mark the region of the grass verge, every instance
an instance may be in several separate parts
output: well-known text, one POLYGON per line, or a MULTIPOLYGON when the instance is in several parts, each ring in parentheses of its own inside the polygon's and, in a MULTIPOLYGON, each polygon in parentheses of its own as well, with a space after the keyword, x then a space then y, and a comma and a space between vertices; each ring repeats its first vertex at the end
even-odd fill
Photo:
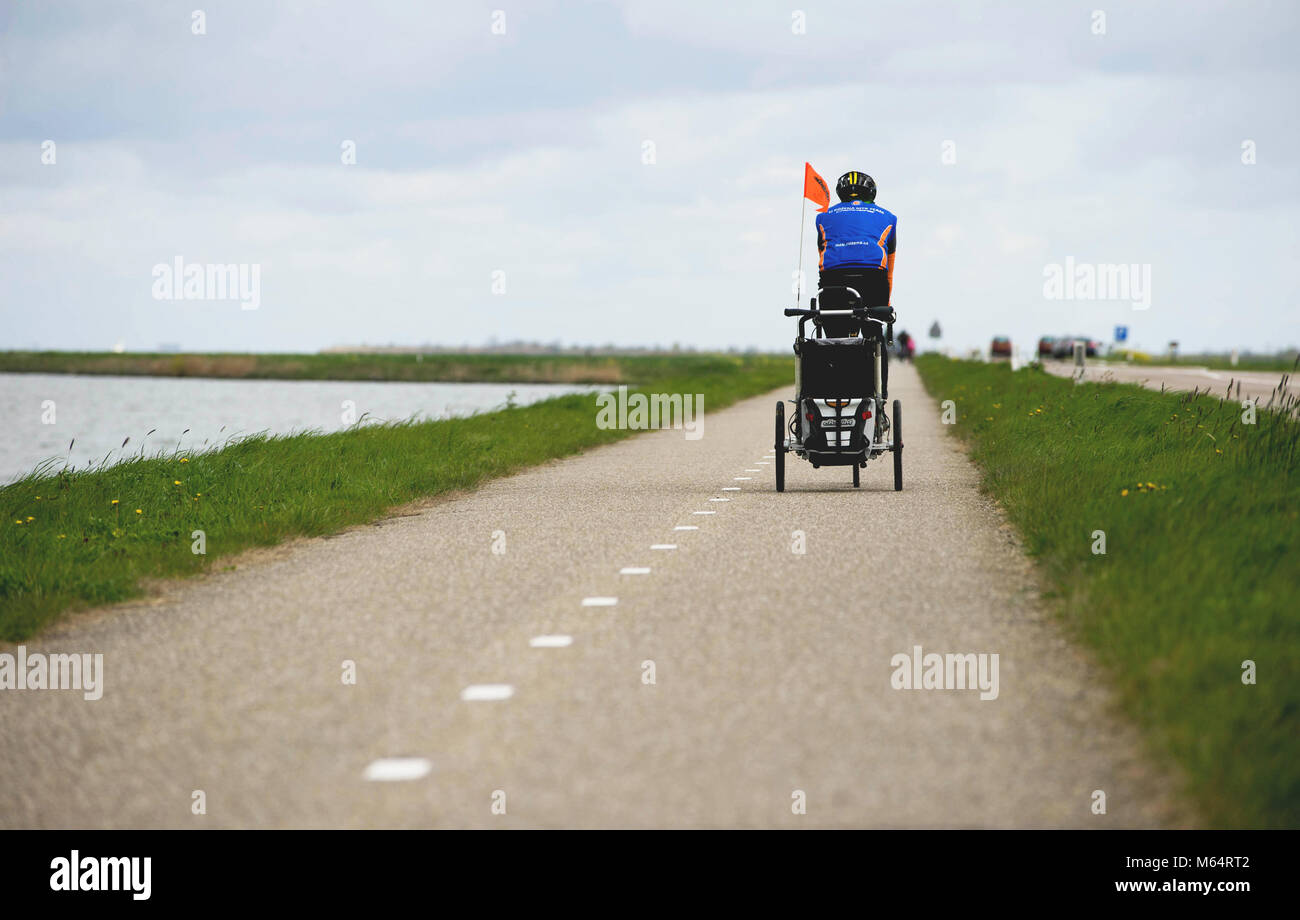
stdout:
POLYGON ((1000 501, 1045 575, 1064 618, 1115 676, 1123 702, 1157 748, 1184 766, 1193 792, 1213 825, 1232 827, 1300 827, 1300 538, 1300 425, 1293 415, 1260 412, 1254 424, 1243 424, 1242 405, 1203 394, 1163 394, 1124 384, 1077 385, 1031 367, 1012 374, 1008 366, 955 361, 927 354, 916 361, 928 390, 938 400, 953 400, 957 410, 955 432, 969 442, 986 490, 1000 501), (1246 660, 1254 661, 1257 684, 1243 682, 1246 660), (1103 532, 1105 554, 1093 553, 1103 532))
MULTIPOLYGON (((365 426, 327 435, 254 436, 215 451, 140 458, 97 470, 34 475, 0 488, 0 640, 16 641, 29 637, 66 610, 124 600, 140 593, 141 578, 193 574, 207 570, 221 557, 291 537, 321 535, 374 519, 411 500, 478 485, 481 481, 637 433, 596 427, 595 398, 580 393, 503 411, 444 421, 365 426), (194 554, 195 530, 203 532, 207 555, 194 554)), ((714 356, 663 359, 636 367, 638 385, 632 392, 703 394, 706 413, 789 382, 790 360, 771 356, 714 356)))
POLYGON ((710 355, 581 355, 440 354, 308 353, 272 354, 222 353, 202 354, 0 351, 0 373, 29 373, 253 379, 399 381, 420 382, 593 383, 601 384, 658 379, 678 373, 693 362, 713 360, 710 355))

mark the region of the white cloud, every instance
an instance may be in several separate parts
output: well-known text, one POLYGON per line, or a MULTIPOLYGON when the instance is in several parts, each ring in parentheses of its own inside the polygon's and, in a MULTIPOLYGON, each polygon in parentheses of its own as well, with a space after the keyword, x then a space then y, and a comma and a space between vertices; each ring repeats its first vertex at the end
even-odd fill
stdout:
MULTIPOLYGON (((348 342, 482 341, 491 338, 786 348, 792 330, 778 311, 790 303, 803 161, 810 160, 831 181, 851 167, 875 174, 884 204, 900 214, 896 304, 914 333, 938 318, 955 345, 1077 331, 1103 336, 1127 319, 1139 344, 1279 346, 1299 338, 1291 307, 1299 288, 1295 123, 1285 120, 1296 77, 1259 82, 1259 69, 1279 66, 1270 51, 1253 57, 1230 22, 1224 35, 1202 36, 1179 17, 1111 16, 1108 47, 1077 33, 1076 10, 995 4, 938 19, 925 9, 809 6, 809 36, 790 36, 788 7, 625 4, 626 33, 608 46, 601 6, 580 18, 564 5, 536 7, 511 19, 511 45, 492 45, 484 10, 459 7, 445 17, 393 7, 331 21, 318 7, 234 7, 200 57, 173 47, 172 23, 155 10, 118 24, 91 16, 71 32, 52 25, 18 57, 30 64, 46 48, 58 62, 18 71, 16 117, 0 125, 0 302, 7 306, 0 347, 151 347, 166 340, 201 349, 301 350, 348 342), (263 264, 262 308, 242 314, 235 305, 156 302, 149 297, 150 267, 180 254, 187 260, 263 264), (1042 265, 1067 258, 1152 264, 1153 308, 1135 316, 1125 305, 1043 301, 1042 265), (40 115, 60 124, 58 166, 39 164, 40 115), (712 56, 722 76, 672 83, 676 71, 712 56), (886 65, 853 74, 869 28, 886 65), (1226 68, 1209 76, 1184 71, 1181 58, 1203 53, 1226 68), (78 132, 81 91, 97 101, 96 132, 78 132), (105 86, 126 60, 141 60, 112 98, 105 86), (1186 40, 1177 55, 1160 52, 1172 39, 1134 31, 1161 27, 1186 40), (1240 165, 1240 140, 1260 139, 1259 165, 1240 165), (341 139, 358 140, 358 166, 339 163, 341 139), (670 45, 682 63, 637 69, 670 45), (1126 50, 1125 66, 1107 68, 1090 57, 1126 50), (507 294, 491 294, 491 272, 506 271, 507 294), (446 88, 490 86, 476 97, 457 97, 446 88), (939 161, 945 140, 956 142, 956 164, 939 161), (655 142, 656 164, 641 163, 644 140, 655 142), (104 46, 90 50, 86 35, 103 26, 104 46), (634 81, 613 98, 599 91, 624 79, 634 81), (182 91, 195 93, 174 123, 182 91), (256 30, 241 44, 229 30, 256 30)), ((817 264, 811 231, 804 266, 817 264)))

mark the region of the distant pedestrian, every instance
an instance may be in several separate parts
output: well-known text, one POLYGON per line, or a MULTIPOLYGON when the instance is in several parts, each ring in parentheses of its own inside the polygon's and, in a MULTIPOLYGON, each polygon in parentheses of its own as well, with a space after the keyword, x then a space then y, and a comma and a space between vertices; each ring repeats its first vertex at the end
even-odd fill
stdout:
POLYGON ((915 351, 915 341, 906 331, 902 331, 896 336, 898 357, 902 360, 907 361, 912 359, 915 351))

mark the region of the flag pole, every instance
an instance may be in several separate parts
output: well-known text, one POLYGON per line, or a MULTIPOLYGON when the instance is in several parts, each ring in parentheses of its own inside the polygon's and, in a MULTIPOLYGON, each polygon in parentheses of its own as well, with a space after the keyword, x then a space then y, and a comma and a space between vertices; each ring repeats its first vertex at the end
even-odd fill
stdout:
POLYGON ((796 285, 795 300, 795 309, 800 306, 801 300, 803 273, 803 252, 804 238, 806 234, 806 204, 807 200, 806 196, 802 198, 801 209, 801 223, 798 270, 796 285))

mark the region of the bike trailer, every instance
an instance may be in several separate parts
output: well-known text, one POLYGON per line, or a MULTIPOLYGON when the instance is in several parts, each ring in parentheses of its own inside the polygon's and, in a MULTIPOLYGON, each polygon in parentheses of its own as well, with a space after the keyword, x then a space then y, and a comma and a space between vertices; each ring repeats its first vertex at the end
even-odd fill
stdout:
POLYGON ((862 337, 844 338, 807 338, 798 343, 796 391, 800 394, 800 448, 807 453, 807 458, 817 466, 853 465, 862 461, 874 438, 875 426, 874 418, 875 400, 871 398, 874 373, 873 357, 868 340, 862 337))

